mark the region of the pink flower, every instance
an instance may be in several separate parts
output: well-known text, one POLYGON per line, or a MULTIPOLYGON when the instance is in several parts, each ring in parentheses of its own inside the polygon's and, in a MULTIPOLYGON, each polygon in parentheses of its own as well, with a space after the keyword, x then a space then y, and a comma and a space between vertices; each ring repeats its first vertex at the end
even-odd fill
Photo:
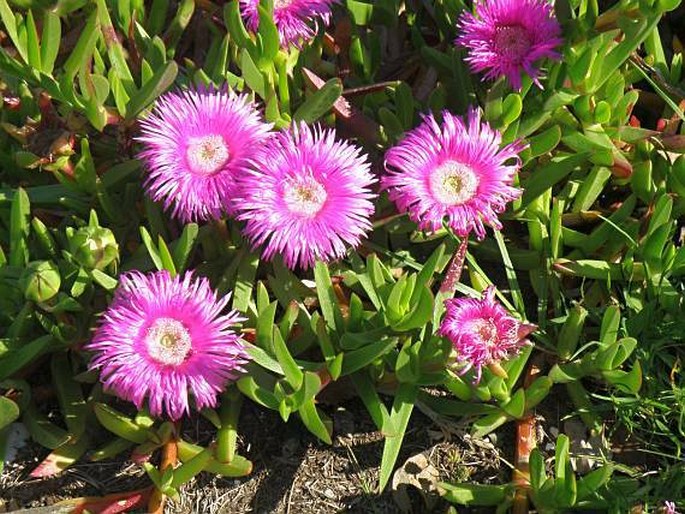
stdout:
POLYGON ((112 303, 104 314, 92 341, 84 348, 95 353, 89 369, 99 369, 104 387, 125 400, 131 401, 140 409, 147 397, 152 415, 161 416, 164 410, 170 419, 177 420, 189 411, 189 391, 198 409, 215 406, 217 396, 228 382, 237 378, 247 357, 242 340, 229 327, 242 320, 236 311, 221 314, 230 296, 218 299, 206 278, 194 278, 189 271, 182 277, 172 278, 167 271, 144 275, 136 271, 122 275, 112 303))
POLYGON ((559 60, 562 56, 554 49, 563 43, 560 26, 554 15, 552 4, 547 0, 479 0, 476 5, 476 16, 467 11, 463 12, 457 24, 461 33, 454 43, 469 50, 467 60, 474 72, 486 71, 484 79, 494 79, 505 75, 514 89, 521 90, 521 71, 527 73, 539 87, 542 87, 538 79, 540 73, 534 64, 544 58, 559 60))
POLYGON ((244 233, 255 246, 265 244, 263 256, 269 260, 274 254, 282 254, 286 265, 291 268, 312 266, 316 260, 328 261, 345 256, 346 245, 357 246, 362 238, 371 228, 370 216, 375 212, 372 200, 376 195, 368 189, 376 181, 370 172, 370 164, 359 148, 347 142, 335 140, 335 130, 316 127, 312 129, 304 123, 292 126, 292 131, 282 131, 266 146, 260 160, 261 164, 241 181, 241 195, 236 200, 236 207, 240 212, 238 219, 247 221, 244 233))
POLYGON ((677 511, 676 507, 675 502, 671 501, 666 501, 664 504, 664 510, 665 514, 678 514, 677 511))
POLYGON ((141 134, 137 139, 145 144, 145 149, 140 155, 148 171, 145 187, 149 195, 156 201, 162 201, 166 209, 172 208, 172 214, 183 221, 217 219, 228 209, 227 200, 234 190, 236 178, 245 172, 259 148, 270 136, 271 125, 263 122, 258 111, 246 95, 237 96, 231 92, 212 90, 187 90, 174 93, 168 93, 159 99, 154 112, 140 122, 141 134))
MULTIPOLYGON (((319 29, 319 24, 323 23, 325 27, 330 23, 332 5, 339 0, 274 0, 274 21, 279 33, 281 46, 285 48, 292 44, 299 48, 303 42, 308 42, 314 38, 319 29)), ((246 24, 247 28, 256 33, 259 26, 259 14, 258 10, 259 0, 240 0, 241 12, 246 24)))
POLYGON ((444 218, 455 233, 462 237, 474 231, 481 240, 485 235, 484 222, 497 229, 502 228, 497 215, 505 209, 508 202, 517 198, 521 191, 511 185, 521 163, 517 154, 526 147, 519 141, 500 148, 501 134, 480 120, 480 110, 470 109, 466 124, 461 118, 446 111, 442 112, 443 122, 439 125, 432 114, 423 115, 424 122, 409 132, 399 144, 386 152, 385 167, 388 174, 382 179, 382 188, 388 190, 390 199, 396 203, 399 210, 408 212, 411 219, 418 223, 420 229, 436 231, 441 228, 444 218), (504 164, 508 161, 514 161, 511 165, 504 164))
POLYGON ((529 343, 525 338, 537 327, 519 321, 508 313, 495 299, 495 288, 491 285, 485 292, 482 299, 465 298, 449 299, 445 301, 446 314, 438 330, 438 334, 449 339, 457 352, 457 359, 465 365, 463 372, 476 368, 476 381, 480 381, 483 367, 500 361, 518 352, 520 348, 529 343))

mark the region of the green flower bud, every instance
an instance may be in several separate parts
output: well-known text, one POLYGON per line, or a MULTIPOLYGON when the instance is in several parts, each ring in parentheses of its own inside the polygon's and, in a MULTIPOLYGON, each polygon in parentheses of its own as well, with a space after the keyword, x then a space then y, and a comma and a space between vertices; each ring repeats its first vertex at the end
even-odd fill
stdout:
POLYGON ((70 237, 69 244, 70 252, 77 263, 86 268, 102 270, 112 262, 118 258, 119 248, 113 233, 107 228, 87 226, 79 229, 70 237))
POLYGON ((59 271, 56 265, 50 261, 33 261, 25 268, 20 277, 19 283, 26 299, 30 301, 39 302, 45 302, 57 295, 61 282, 59 271))

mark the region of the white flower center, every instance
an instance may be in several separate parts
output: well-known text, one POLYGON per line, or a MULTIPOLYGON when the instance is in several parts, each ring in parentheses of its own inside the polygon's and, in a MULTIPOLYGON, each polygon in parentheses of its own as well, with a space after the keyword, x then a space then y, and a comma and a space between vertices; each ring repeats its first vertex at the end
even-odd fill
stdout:
POLYGON ((160 364, 172 366, 177 366, 183 363, 192 349, 192 342, 189 332, 181 322, 172 318, 163 317, 156 320, 148 330, 145 341, 149 356, 160 364))
POLYGON ((307 177, 298 179, 291 179, 287 181, 284 187, 284 200, 289 210, 293 213, 307 217, 313 217, 320 211, 327 199, 327 192, 323 185, 312 177, 307 177))
POLYGON ((191 138, 186 149, 186 156, 188 164, 193 172, 205 175, 210 175, 215 173, 223 167, 229 159, 230 156, 228 148, 223 137, 219 135, 209 135, 196 138, 191 138))
POLYGON ((495 346, 498 340, 498 329, 494 322, 491 319, 479 318, 474 320, 473 320, 469 326, 469 332, 474 333, 480 340, 485 347, 488 348, 495 346))
POLYGON ((295 0, 274 0, 274 10, 286 8, 290 6, 293 2, 295 0))
POLYGON ((454 161, 447 161, 434 170, 430 177, 430 187, 433 194, 440 203, 450 206, 459 205, 468 201, 475 196, 479 183, 479 179, 473 169, 467 165, 454 161))
POLYGON ((499 55, 517 61, 521 61, 528 52, 532 44, 532 40, 531 35, 527 29, 519 25, 506 25, 497 27, 494 37, 494 44, 499 55))

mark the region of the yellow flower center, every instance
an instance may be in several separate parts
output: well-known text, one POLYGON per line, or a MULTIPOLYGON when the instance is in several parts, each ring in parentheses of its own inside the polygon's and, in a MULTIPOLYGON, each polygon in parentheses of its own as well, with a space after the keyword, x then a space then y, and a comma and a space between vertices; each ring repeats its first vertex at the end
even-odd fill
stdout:
POLYGON ((160 364, 172 366, 177 366, 183 363, 192 349, 192 343, 190 335, 185 326, 179 321, 172 318, 163 317, 156 320, 148 330, 145 340, 149 356, 160 364))
POLYGON ((477 191, 479 183, 479 178, 470 166, 454 161, 447 161, 434 170, 430 177, 430 188, 435 198, 441 203, 448 206, 453 206, 465 203, 474 197, 477 191))
POLYGON ((488 349, 496 345, 498 338, 498 332, 497 327, 491 319, 480 318, 473 321, 470 326, 469 331, 476 334, 482 342, 488 349))
POLYGON ((305 217, 313 217, 321 210, 327 199, 327 192, 323 185, 312 177, 307 177, 299 179, 290 179, 286 184, 284 188, 284 200, 286 205, 291 212, 305 217))
POLYGON ((219 135, 209 135, 196 138, 191 138, 186 150, 186 155, 188 164, 193 172, 205 175, 212 175, 221 169, 229 159, 230 155, 228 148, 223 137, 219 135))

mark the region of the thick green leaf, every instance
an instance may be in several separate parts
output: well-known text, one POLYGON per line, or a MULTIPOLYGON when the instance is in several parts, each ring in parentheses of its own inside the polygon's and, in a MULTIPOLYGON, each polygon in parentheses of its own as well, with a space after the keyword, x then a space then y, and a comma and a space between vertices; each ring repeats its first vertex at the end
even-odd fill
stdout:
POLYGON ((238 48, 242 48, 249 49, 254 47, 254 44, 250 37, 250 35, 246 29, 243 22, 240 10, 240 0, 231 0, 224 5, 224 20, 232 40, 238 48))
POLYGON ((502 410, 512 417, 516 419, 523 417, 525 410, 525 394, 523 389, 518 389, 510 399, 507 403, 502 406, 502 410))
POLYGON ((127 120, 131 120, 137 116, 143 110, 151 106, 152 103, 173 84, 178 72, 178 66, 175 61, 168 61, 164 66, 156 70, 153 76, 145 83, 141 89, 131 96, 126 106, 125 116, 127 120))
POLYGON ((51 363, 51 371, 61 410, 62 415, 71 435, 75 437, 80 437, 86 431, 87 415, 87 406, 83 396, 80 383, 73 379, 74 374, 71 362, 66 353, 61 352, 53 355, 51 363))
POLYGON ((316 285, 316 290, 319 303, 324 320, 330 329, 336 330, 337 322, 342 319, 335 292, 334 291, 327 264, 320 261, 315 262, 314 274, 316 285))
POLYGON ((0 395, 0 429, 4 428, 16 420, 19 416, 20 412, 19 407, 15 402, 10 399, 0 395))
POLYGON ((25 25, 27 40, 27 51, 29 63, 30 66, 36 69, 42 69, 41 61, 40 44, 38 33, 32 10, 28 9, 25 20, 25 25))
POLYGON ((46 417, 39 413, 37 409, 31 403, 22 417, 23 422, 33 439, 41 445, 47 448, 54 449, 59 447, 66 443, 70 438, 68 432, 50 422, 46 417))
POLYGON ((617 339, 621 318, 621 314, 620 307, 616 305, 609 305, 605 311, 602 320, 599 339, 604 345, 608 345, 614 343, 617 339))
POLYGON ((241 53, 240 65, 243 78, 250 89, 263 99, 267 99, 267 85, 264 77, 261 72, 252 59, 247 49, 243 49, 241 53))
POLYGON ((410 384, 400 384, 393 403, 393 407, 387 422, 383 428, 385 440, 380 470, 379 485, 378 491, 382 492, 387 484, 392 474, 399 453, 418 392, 417 386, 410 384))
POLYGON ((73 441, 69 441, 59 447, 54 449, 31 473, 30 477, 47 477, 55 475, 59 473, 74 463, 85 453, 88 448, 88 439, 84 436, 82 436, 73 441))
POLYGON ((522 201, 523 206, 529 205, 532 201, 559 182, 588 159, 588 154, 584 153, 580 153, 567 156, 559 156, 555 157, 547 164, 537 169, 530 179, 524 183, 524 191, 522 201))
POLYGON ((298 411, 300 417, 307 428, 322 441, 328 444, 332 444, 331 433, 331 429, 324 423, 318 410, 315 405, 313 397, 306 401, 305 401, 298 411))
POLYGON ((241 261, 238 267, 236 279, 233 294, 233 308, 241 312, 247 312, 251 297, 255 277, 260 261, 260 257, 258 253, 250 252, 241 261))
POLYGON ((508 495, 508 486, 498 485, 466 484, 467 483, 455 484, 439 483, 439 488, 441 495, 449 502, 462 505, 485 506, 500 506, 506 503, 508 495))
POLYGON ((14 12, 6 0, 0 0, 0 18, 4 26, 7 33, 10 37, 14 46, 23 60, 28 64, 29 62, 27 45, 20 38, 17 29, 17 24, 14 12))
POLYGON ((95 403, 93 407, 95 415, 100 423, 111 432, 124 439, 140 444, 150 441, 159 442, 155 433, 148 428, 137 424, 129 418, 112 408, 102 403, 95 403))
POLYGON ((30 213, 30 205, 29 198, 25 190, 21 187, 16 189, 12 200, 10 222, 10 241, 9 266, 24 266, 28 263, 29 259, 27 240, 30 229, 30 223, 29 219, 30 213))
POLYGON ((273 345, 276 356, 285 374, 286 379, 295 392, 300 389, 303 382, 304 374, 290 353, 281 335, 280 331, 274 329, 273 334, 273 345))
POLYGON ((193 250, 200 229, 196 223, 190 223, 185 225, 180 238, 171 245, 171 251, 175 267, 178 272, 181 273, 185 270, 188 260, 193 250))
POLYGON ((397 338, 384 337, 374 344, 369 345, 357 350, 349 351, 344 354, 341 375, 344 376, 355 372, 369 365, 369 364, 390 351, 397 345, 397 338))
POLYGON ((98 17, 101 27, 101 31, 111 66, 111 71, 117 75, 123 87, 129 95, 133 95, 136 91, 136 87, 130 70, 127 61, 124 48, 112 23, 107 5, 105 0, 96 0, 98 17))
POLYGON ((422 327, 429 322, 433 314, 434 302, 432 293, 428 287, 424 286, 421 289, 419 298, 408 313, 395 323, 390 324, 394 330, 398 332, 403 332, 422 327))
MULTIPOLYGON (((227 463, 222 463, 214 459, 210 459, 204 466, 205 471, 227 477, 240 477, 248 475, 252 472, 252 462, 239 455, 235 455, 231 462, 227 463)), ((181 462, 188 462, 204 451, 203 447, 190 443, 180 439, 177 443, 178 453, 178 457, 181 462)))
POLYGON ((250 399, 259 404, 272 410, 278 410, 279 406, 279 402, 276 398, 273 393, 260 386, 253 376, 246 375, 237 381, 237 388, 250 399))
POLYGON ((293 115, 293 120, 309 123, 313 123, 330 111, 336 101, 340 98, 343 89, 341 81, 336 78, 326 82, 322 88, 316 91, 310 96, 305 101, 297 110, 293 115))
POLYGON ((613 473, 613 466, 610 464, 606 464, 582 477, 578 482, 577 487, 577 499, 580 501, 587 499, 605 484, 609 481, 613 473))
POLYGON ((474 422, 472 426, 472 436, 481 438, 500 427, 510 419, 509 416, 501 413, 494 413, 483 417, 474 422))
POLYGON ((261 51, 259 58, 260 68, 265 69, 265 64, 271 64, 278 53, 280 46, 279 33, 274 21, 272 14, 266 10, 263 6, 259 5, 258 7, 259 21, 258 34, 261 45, 261 51))
POLYGON ((152 260, 157 270, 164 270, 164 265, 161 257, 159 251, 155 245, 148 231, 145 227, 141 226, 140 229, 140 233, 144 244, 148 251, 148 254, 152 260))
POLYGON ((0 357, 0 381, 10 377, 25 366, 33 361, 50 347, 56 343, 52 335, 46 335, 11 350, 0 357))
POLYGON ((583 330, 585 319, 588 313, 580 304, 575 304, 570 310, 567 318, 562 328, 558 337, 557 347, 559 355, 562 359, 569 359, 577 347, 583 330))
POLYGON ((169 249, 161 235, 158 238, 158 242, 159 256, 161 260, 163 268, 169 272, 172 277, 176 276, 177 272, 171 253, 169 249))

